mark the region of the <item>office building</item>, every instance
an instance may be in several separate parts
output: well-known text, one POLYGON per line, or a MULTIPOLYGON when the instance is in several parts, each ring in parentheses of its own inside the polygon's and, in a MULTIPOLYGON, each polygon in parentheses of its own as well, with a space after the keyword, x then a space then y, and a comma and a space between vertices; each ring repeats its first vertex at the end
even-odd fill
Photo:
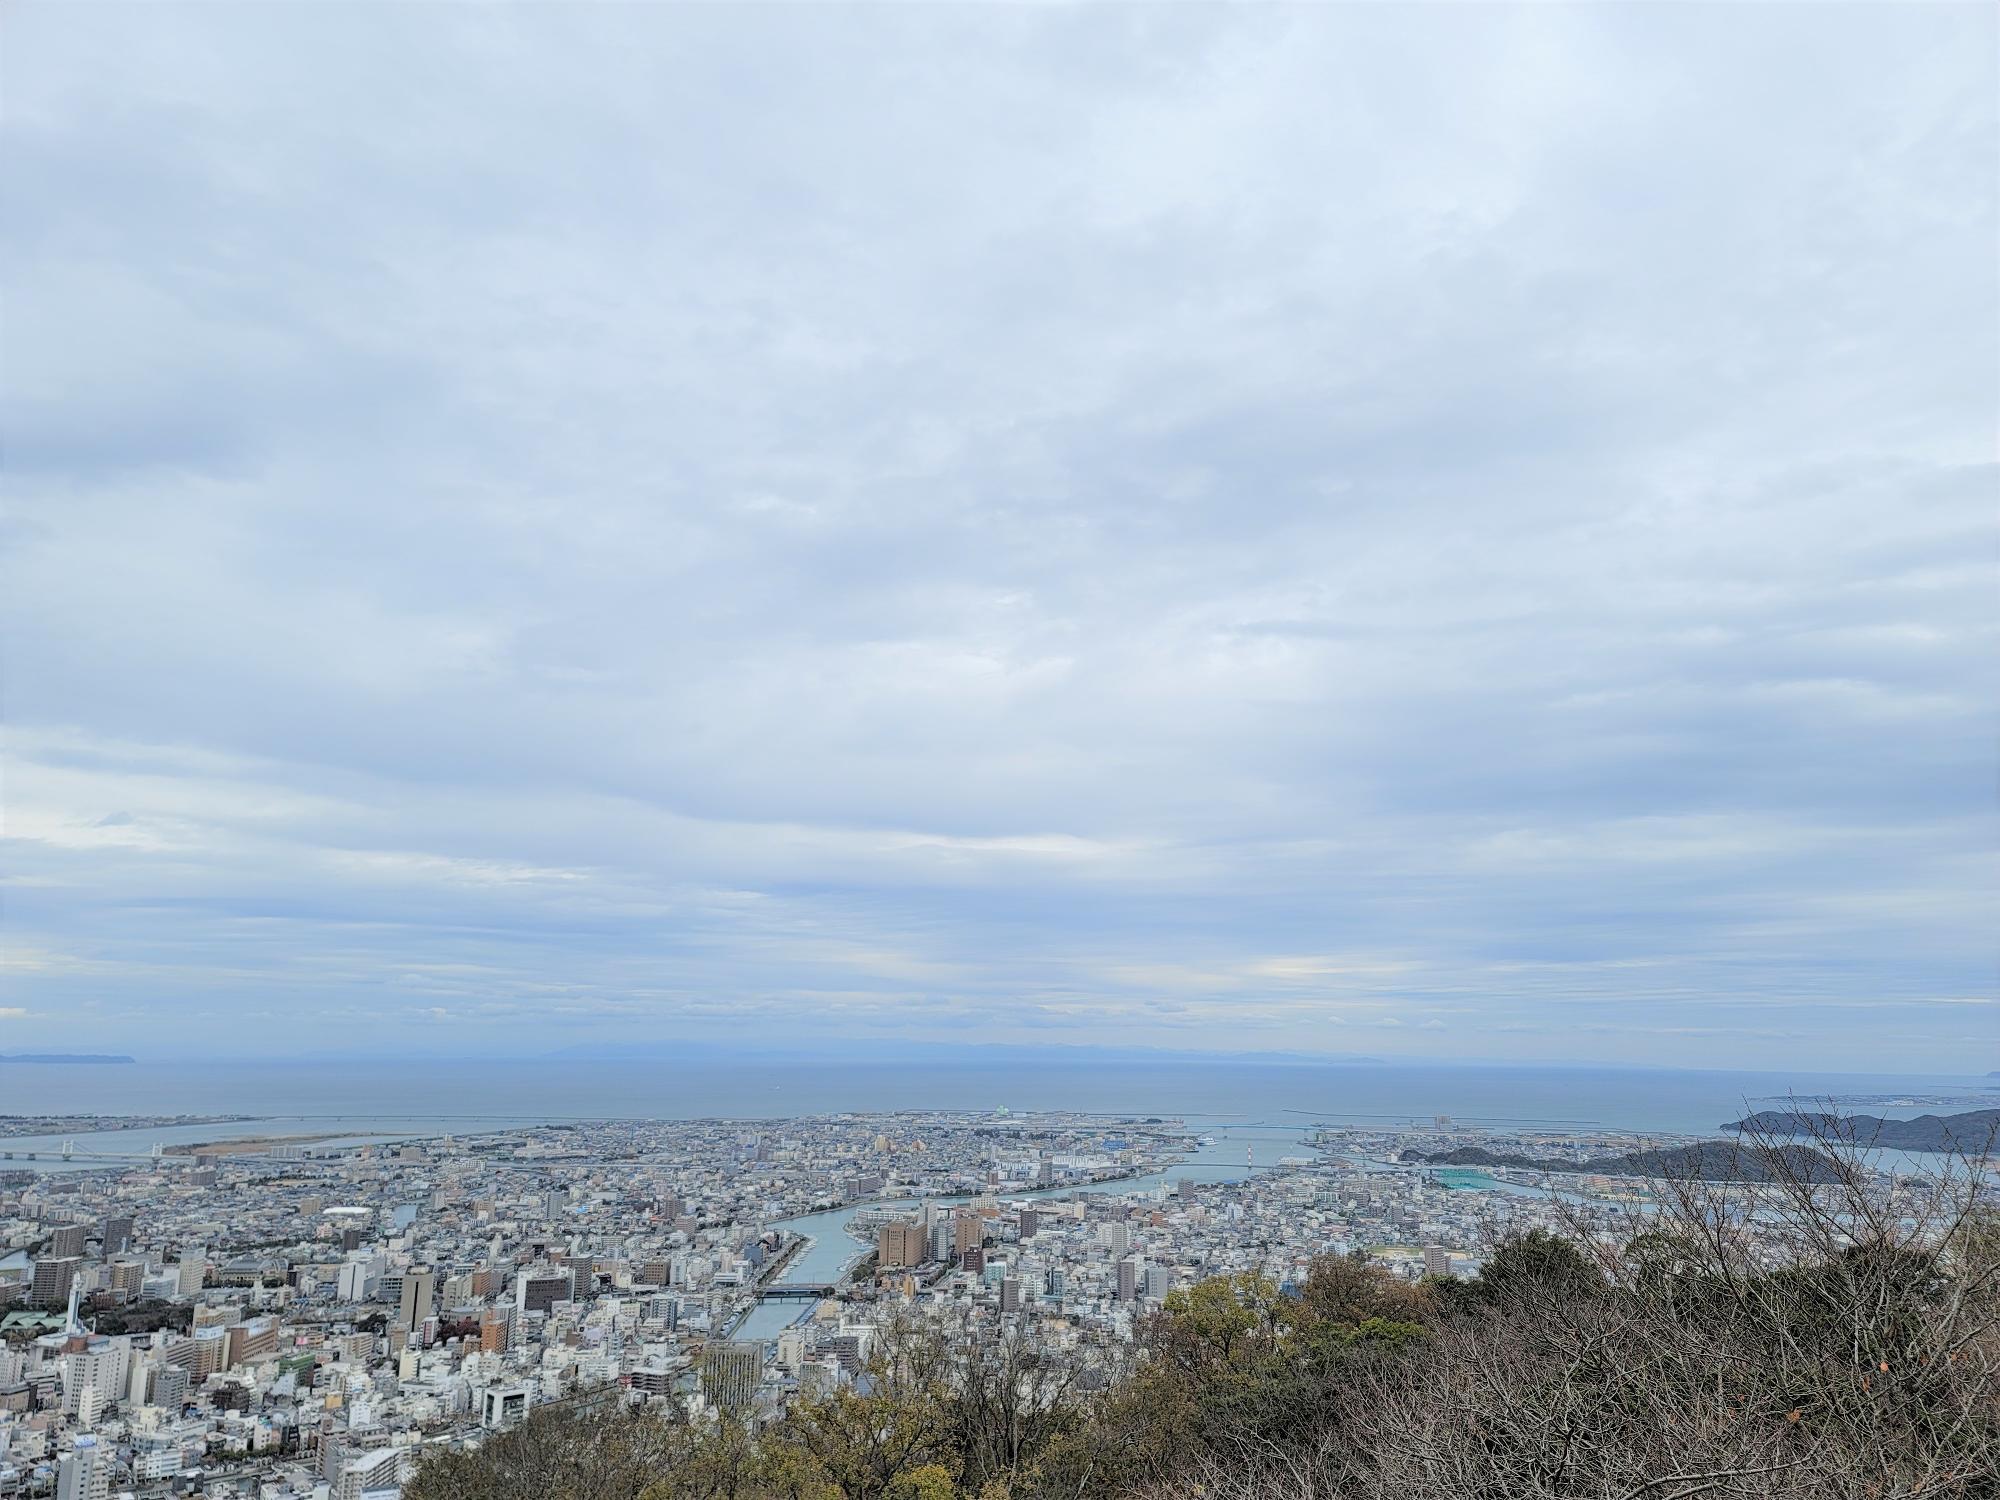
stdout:
POLYGON ((482 1312, 480 1322, 480 1345, 482 1352, 503 1353, 510 1349, 514 1309, 498 1305, 482 1312))
POLYGON ((137 1300, 142 1294, 145 1275, 145 1262, 135 1259, 113 1261, 105 1269, 106 1287, 128 1300, 137 1300))
POLYGON ((227 1368, 227 1326, 213 1326, 195 1329, 190 1336, 177 1340, 169 1346, 166 1357, 169 1362, 187 1371, 192 1381, 197 1383, 227 1368))
POLYGON ((152 1405, 173 1411, 179 1409, 189 1398, 192 1387, 192 1380, 187 1370, 172 1362, 152 1366, 148 1377, 147 1400, 152 1405))
POLYGON ((204 1250, 191 1253, 184 1252, 177 1268, 177 1292, 180 1297, 191 1298, 200 1292, 206 1280, 207 1264, 204 1250))
POLYGON ((1138 1279, 1138 1262, 1129 1256, 1116 1263, 1116 1299, 1121 1302, 1129 1302, 1136 1299, 1138 1279))
POLYGON ((527 1413, 529 1393, 525 1386, 489 1387, 481 1392, 480 1425, 491 1432, 505 1430, 517 1424, 527 1413))
POLYGON ((259 1360, 275 1358, 279 1342, 279 1323, 277 1318, 268 1316, 231 1326, 226 1331, 225 1368, 254 1363, 259 1360))
POLYGON ((73 1452, 63 1458, 58 1466, 56 1500, 109 1500, 113 1455, 109 1449, 100 1445, 95 1437, 86 1435, 77 1437, 73 1452))
POLYGON ((977 1213, 961 1213, 955 1218, 953 1254, 963 1257, 969 1251, 980 1248, 984 1242, 984 1225, 977 1213))
POLYGON ((914 1222, 900 1222, 882 1225, 877 1232, 878 1269, 886 1270, 909 1267, 921 1264, 928 1258, 928 1246, 922 1226, 914 1222))
POLYGON ((83 1426, 88 1427, 95 1421, 95 1411, 86 1410, 85 1398, 94 1398, 97 1411, 117 1401, 125 1383, 129 1350, 125 1342, 99 1337, 91 1337, 85 1341, 83 1348, 62 1354, 60 1362, 63 1393, 63 1412, 78 1416, 83 1426))
POLYGON ((516 1285, 516 1308, 521 1313, 548 1312, 559 1302, 573 1299, 574 1286, 571 1274, 543 1267, 538 1270, 525 1270, 518 1274, 516 1285))
POLYGON ((52 1259, 79 1258, 84 1254, 87 1231, 85 1226, 79 1222, 56 1226, 51 1233, 48 1254, 52 1259))
POLYGON ((412 1330, 419 1328, 433 1310, 435 1275, 429 1268, 419 1268, 403 1273, 398 1304, 398 1326, 412 1330))
POLYGON ((807 1333, 802 1329, 794 1327, 782 1331, 777 1340, 777 1361, 781 1369, 796 1374, 806 1360, 810 1351, 807 1333))
POLYGON ((734 1415, 747 1409, 754 1397, 763 1374, 763 1347, 761 1343, 724 1342, 709 1345, 703 1353, 700 1378, 703 1393, 707 1400, 721 1411, 734 1415))
POLYGON ((135 1221, 129 1216, 106 1216, 102 1223, 100 1233, 102 1254, 107 1257, 128 1252, 131 1248, 135 1221))
POLYGON ((52 1257, 35 1261, 29 1301, 44 1307, 62 1307, 68 1303, 72 1286, 84 1262, 79 1257, 52 1257))

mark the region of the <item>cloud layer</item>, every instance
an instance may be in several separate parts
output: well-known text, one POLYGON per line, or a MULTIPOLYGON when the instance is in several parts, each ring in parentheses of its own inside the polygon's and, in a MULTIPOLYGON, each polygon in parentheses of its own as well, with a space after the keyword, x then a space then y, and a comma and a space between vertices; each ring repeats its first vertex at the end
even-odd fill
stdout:
POLYGON ((40 7, 16 11, 7 55, 7 933, 11 1002, 0 1044, 122 1041, 130 1050, 517 1049, 614 1036, 771 1037, 805 1021, 853 1035, 1959 1070, 1994 1041, 1996 201, 1996 17, 1989 7, 1073 8, 40 7))

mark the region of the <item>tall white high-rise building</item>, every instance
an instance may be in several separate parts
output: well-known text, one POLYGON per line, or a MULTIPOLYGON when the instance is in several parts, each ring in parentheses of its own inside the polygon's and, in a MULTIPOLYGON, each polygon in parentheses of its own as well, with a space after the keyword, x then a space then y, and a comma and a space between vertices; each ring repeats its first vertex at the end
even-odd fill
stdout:
POLYGON ((60 1365, 63 1391, 63 1408, 66 1414, 75 1415, 87 1426, 94 1422, 96 1415, 119 1399, 124 1387, 129 1356, 129 1340, 94 1338, 82 1350, 62 1355, 60 1365), (95 1402, 92 1417, 82 1418, 85 1393, 92 1393, 95 1402))
POLYGON ((190 1252, 184 1252, 178 1264, 177 1273, 177 1294, 182 1297, 193 1297, 199 1293, 204 1283, 207 1270, 205 1248, 190 1252))
POLYGON ((142 1351, 135 1350, 129 1362, 128 1373, 122 1400, 133 1409, 147 1404, 149 1392, 149 1380, 155 1362, 142 1351))

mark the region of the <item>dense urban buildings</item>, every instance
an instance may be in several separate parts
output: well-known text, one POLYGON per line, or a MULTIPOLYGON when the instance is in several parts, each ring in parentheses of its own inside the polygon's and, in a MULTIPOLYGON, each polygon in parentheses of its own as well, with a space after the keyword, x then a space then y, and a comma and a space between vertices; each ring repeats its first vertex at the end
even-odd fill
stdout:
POLYGON ((0 1173, 0 1495, 392 1496, 427 1445, 475 1443, 552 1400, 676 1401, 696 1419, 770 1420, 794 1394, 856 1379, 886 1321, 915 1309, 1014 1331, 1108 1374, 1129 1358, 1140 1323, 1182 1284, 1249 1270, 1295 1286, 1320 1254, 1364 1254, 1410 1278, 1468 1273, 1499 1233, 1558 1220, 1616 1223, 1642 1185, 1603 1177, 1566 1182, 1563 1196, 1491 1173, 1438 1170, 1399 1159, 1410 1146, 1595 1151, 1604 1141, 1455 1129, 1445 1120, 1420 1133, 1246 1125, 1208 1137, 1175 1120, 973 1111, 764 1121, 561 1124, 481 1135, 202 1152, 102 1170, 0 1173), (1261 1141, 1266 1160, 1254 1168, 1232 1159, 1261 1141))

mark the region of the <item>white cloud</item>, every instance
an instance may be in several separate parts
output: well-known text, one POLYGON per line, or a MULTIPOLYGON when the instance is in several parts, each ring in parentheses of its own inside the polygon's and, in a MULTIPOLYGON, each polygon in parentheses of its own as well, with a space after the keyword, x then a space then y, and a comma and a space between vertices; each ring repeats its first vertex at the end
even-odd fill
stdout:
POLYGON ((1190 8, 829 12, 37 7, 17 15, 6 57, 10 278, 7 796, 9 948, 67 955, 20 972, 38 1020, 80 1003, 117 1007, 135 1036, 205 1047, 284 995, 300 1027, 478 1013, 495 1043, 531 1047, 595 1024, 664 1034, 831 1006, 865 1030, 1303 1046, 1401 1020, 1402 1047, 1542 1050, 1592 1006, 1600 1056, 1710 1061, 1729 1006, 1792 1018, 1731 1057, 1939 1067, 1959 1060, 1947 997, 1991 990, 1993 537, 1995 17, 1977 8, 1732 9, 1190 8))

